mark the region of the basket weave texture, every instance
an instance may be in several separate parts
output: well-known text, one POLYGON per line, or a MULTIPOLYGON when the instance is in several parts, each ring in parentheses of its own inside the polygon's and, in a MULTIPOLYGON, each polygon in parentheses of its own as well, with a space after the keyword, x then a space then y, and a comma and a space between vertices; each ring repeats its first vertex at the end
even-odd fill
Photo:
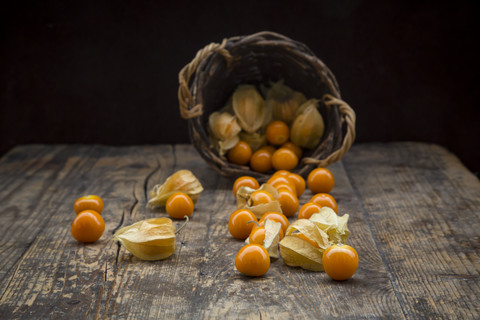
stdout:
POLYGON ((251 84, 258 86, 283 79, 288 86, 303 93, 309 98, 315 98, 321 100, 319 110, 325 121, 325 131, 321 141, 315 149, 306 151, 297 168, 292 171, 305 177, 315 167, 324 167, 341 159, 351 146, 355 138, 355 113, 351 107, 341 99, 338 83, 330 70, 306 45, 276 33, 265 31, 254 34, 225 39, 220 43, 212 43, 197 52, 195 58, 180 71, 178 97, 181 116, 188 121, 189 134, 192 143, 202 157, 213 168, 225 176, 236 177, 244 175, 254 176, 262 181, 271 176, 250 170, 249 166, 240 166, 229 162, 224 156, 220 156, 210 143, 207 132, 208 116, 222 108, 237 86, 241 84, 251 84))

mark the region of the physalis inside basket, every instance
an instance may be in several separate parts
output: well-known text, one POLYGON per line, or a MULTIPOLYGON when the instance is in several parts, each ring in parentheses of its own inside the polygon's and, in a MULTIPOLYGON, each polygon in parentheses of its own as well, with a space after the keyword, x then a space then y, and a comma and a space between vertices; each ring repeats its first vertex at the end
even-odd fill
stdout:
POLYGON ((254 171, 264 173, 273 170, 294 170, 299 163, 304 149, 314 149, 321 141, 325 128, 324 120, 318 109, 319 101, 315 99, 307 99, 303 93, 291 89, 281 80, 268 87, 262 85, 260 89, 252 85, 244 84, 238 86, 224 108, 211 114, 209 118, 209 135, 211 143, 221 156, 226 156, 229 161, 237 165, 248 166, 254 171))

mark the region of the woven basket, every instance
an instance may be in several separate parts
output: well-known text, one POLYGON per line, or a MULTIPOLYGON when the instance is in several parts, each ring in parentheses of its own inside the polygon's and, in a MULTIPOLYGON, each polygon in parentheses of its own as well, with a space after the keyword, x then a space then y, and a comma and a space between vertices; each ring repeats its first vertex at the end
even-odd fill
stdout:
POLYGON ((325 132, 321 141, 315 149, 306 151, 297 168, 292 171, 305 177, 315 166, 324 167, 338 160, 350 149, 355 137, 355 114, 351 107, 341 100, 339 88, 334 76, 325 64, 317 58, 309 48, 303 44, 273 32, 261 32, 255 34, 224 39, 221 44, 211 43, 196 53, 195 58, 180 71, 178 97, 181 116, 188 121, 190 140, 202 157, 216 170, 223 175, 233 177, 244 175, 253 176, 263 181, 271 175, 254 172, 247 166, 240 166, 229 162, 224 156, 220 156, 211 144, 207 133, 208 117, 211 113, 222 108, 235 89, 240 84, 252 84, 257 86, 282 79, 290 87, 303 93, 309 98, 321 99, 319 110, 325 121, 325 132))

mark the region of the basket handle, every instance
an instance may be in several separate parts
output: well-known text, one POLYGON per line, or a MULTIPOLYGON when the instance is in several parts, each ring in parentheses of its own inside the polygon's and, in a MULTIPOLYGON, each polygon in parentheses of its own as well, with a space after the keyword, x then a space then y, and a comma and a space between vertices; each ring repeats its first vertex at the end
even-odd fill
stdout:
POLYGON ((313 164, 319 167, 325 167, 341 159, 346 153, 349 150, 355 139, 355 128, 356 116, 354 110, 344 101, 329 94, 325 94, 323 97, 323 102, 327 107, 338 106, 341 118, 341 124, 346 123, 347 129, 346 133, 343 139, 342 145, 339 149, 332 153, 325 159, 321 159, 307 158, 303 159, 304 163, 309 164, 313 164))
POLYGON ((225 47, 227 39, 224 39, 221 44, 215 43, 211 43, 200 50, 197 53, 193 60, 184 67, 182 69, 179 73, 179 84, 178 97, 181 117, 185 119, 190 119, 203 115, 203 104, 198 104, 193 107, 193 98, 189 86, 190 81, 200 63, 206 59, 213 53, 217 52, 225 58, 228 66, 233 58, 225 47))

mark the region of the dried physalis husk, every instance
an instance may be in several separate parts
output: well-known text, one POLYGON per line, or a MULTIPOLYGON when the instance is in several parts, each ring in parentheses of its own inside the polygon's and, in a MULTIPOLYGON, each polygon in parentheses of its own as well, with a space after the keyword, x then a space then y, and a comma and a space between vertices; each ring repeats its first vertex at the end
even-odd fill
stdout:
POLYGON ((227 112, 213 112, 209 117, 209 129, 211 141, 212 145, 215 147, 220 155, 224 155, 228 150, 232 148, 238 143, 239 139, 239 132, 241 131, 241 127, 239 125, 235 116, 227 112))
POLYGON ((286 235, 280 242, 280 253, 285 263, 290 266, 298 266, 302 268, 314 271, 323 271, 322 259, 323 253, 330 245, 341 243, 346 243, 349 233, 347 225, 349 215, 347 214, 339 218, 333 210, 327 207, 323 207, 319 213, 314 213, 310 219, 300 219, 293 223, 287 228, 286 235))
POLYGON ((120 241, 122 245, 137 258, 144 260, 159 260, 164 259, 173 254, 176 248, 175 239, 175 230, 171 219, 165 218, 155 218, 141 221, 120 229, 114 234, 114 239, 120 241))
MULTIPOLYGON (((265 237, 263 245, 269 254, 270 258, 279 258, 279 249, 278 245, 280 240, 280 231, 282 227, 282 224, 270 219, 266 219, 264 226, 265 230, 265 237)), ((249 237, 244 241, 249 245, 249 237)))
POLYGON ((278 191, 274 187, 269 184, 262 184, 259 189, 254 189, 247 187, 240 187, 236 194, 237 204, 237 209, 247 209, 251 211, 257 218, 261 218, 265 213, 270 212, 277 212, 282 213, 280 203, 276 200, 269 202, 265 204, 261 204, 253 206, 251 204, 250 196, 254 191, 261 190, 265 191, 269 193, 277 200, 278 195, 278 191))
POLYGON ((253 152, 254 152, 259 149, 267 143, 266 135, 263 133, 258 132, 250 133, 244 132, 242 131, 239 135, 241 140, 247 143, 251 147, 252 151, 253 152))
POLYGON ((301 105, 297 112, 296 117, 291 128, 290 138, 292 142, 301 147, 312 149, 318 145, 323 135, 325 126, 323 118, 319 111, 317 110, 318 106, 318 100, 314 99, 311 99, 301 105))
POLYGON ((331 244, 346 243, 348 239, 350 232, 347 225, 348 223, 349 215, 347 214, 340 216, 337 215, 334 210, 328 207, 322 207, 319 212, 312 215, 309 220, 313 222, 320 229, 327 233, 330 243, 331 244))
POLYGON ((220 140, 227 140, 232 137, 238 135, 241 130, 241 128, 238 124, 235 116, 227 112, 213 112, 209 117, 209 126, 210 130, 214 137, 220 140))
POLYGON ((155 185, 150 192, 150 196, 151 198, 148 203, 151 207, 165 206, 166 202, 171 195, 176 192, 182 192, 188 194, 195 203, 203 190, 202 185, 192 172, 188 170, 179 170, 168 178, 162 185, 155 185))
POLYGON ((329 242, 327 234, 321 230, 312 222, 306 219, 299 219, 293 223, 287 228, 286 235, 280 243, 280 253, 284 261, 288 265, 314 271, 322 271, 323 269, 322 261, 323 251, 329 246, 329 242))
POLYGON ((324 270, 322 262, 323 251, 311 245, 311 244, 297 236, 289 235, 291 236, 285 236, 280 242, 280 254, 284 262, 289 266, 296 267, 300 267, 307 270, 316 271, 322 271, 324 270))
POLYGON ((223 156, 224 155, 237 144, 240 140, 239 134, 226 140, 217 140, 213 142, 213 144, 219 154, 219 155, 223 156))
POLYGON ((253 85, 239 85, 235 91, 232 98, 232 104, 234 112, 242 129, 249 133, 253 133, 260 129, 265 121, 265 118, 269 116, 264 106, 264 100, 253 85))
POLYGON ((275 221, 270 219, 266 219, 264 226, 265 226, 265 235, 264 246, 269 254, 271 258, 279 258, 279 247, 278 247, 280 239, 280 231, 282 227, 281 223, 275 221))
POLYGON ((326 232, 322 230, 313 222, 307 219, 299 219, 293 223, 287 228, 286 235, 292 235, 296 236, 300 235, 309 240, 304 240, 323 251, 329 247, 331 243, 326 232))
POLYGON ((289 125, 294 121, 298 109, 307 99, 301 92, 295 91, 283 83, 283 80, 280 80, 272 85, 272 86, 267 92, 265 103, 266 106, 272 110, 272 118, 275 120, 279 120, 283 121, 289 125))

